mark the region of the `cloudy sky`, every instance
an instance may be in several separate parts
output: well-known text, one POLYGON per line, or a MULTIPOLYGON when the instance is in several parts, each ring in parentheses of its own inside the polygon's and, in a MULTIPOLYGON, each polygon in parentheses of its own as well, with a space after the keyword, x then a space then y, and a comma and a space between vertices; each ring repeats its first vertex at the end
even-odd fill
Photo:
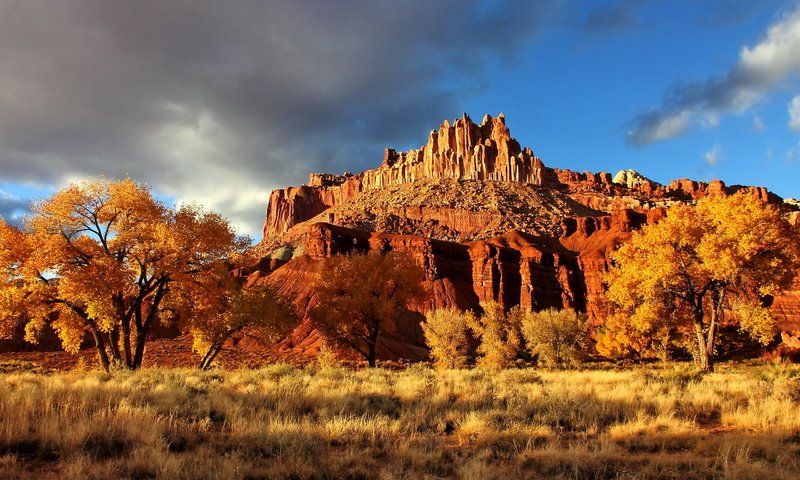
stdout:
POLYGON ((68 183, 97 176, 128 177, 149 184, 166 202, 195 201, 226 215, 243 231, 258 240, 269 190, 303 182, 312 171, 355 172, 379 165, 384 146, 404 149, 421 146, 431 129, 465 111, 475 119, 504 111, 513 135, 552 167, 611 172, 630 167, 660 182, 682 177, 766 186, 783 197, 800 197, 800 5, 795 1, 705 0, 514 1, 252 0, 205 1, 171 0, 0 0, 0 215, 12 221, 24 213, 28 202, 68 183))

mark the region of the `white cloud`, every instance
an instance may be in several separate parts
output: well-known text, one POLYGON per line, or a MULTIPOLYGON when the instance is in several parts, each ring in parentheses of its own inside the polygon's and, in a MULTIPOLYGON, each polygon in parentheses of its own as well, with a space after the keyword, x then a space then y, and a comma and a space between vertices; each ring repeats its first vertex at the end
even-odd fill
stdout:
POLYGON ((711 150, 707 151, 703 155, 707 166, 711 167, 715 166, 723 159, 723 155, 722 148, 718 145, 714 145, 711 150))
POLYGON ((789 104, 788 108, 789 120, 789 127, 793 130, 800 131, 800 95, 793 98, 789 104))
POLYGON ((690 126, 691 120, 691 112, 680 112, 675 115, 661 117, 645 120, 647 124, 646 132, 636 128, 629 130, 628 134, 629 140, 636 144, 645 144, 674 137, 683 133, 690 126))
POLYGON ((667 92, 666 99, 660 108, 641 113, 634 118, 628 136, 629 143, 640 146, 680 135, 692 125, 701 125, 708 128, 716 126, 720 116, 727 114, 745 112, 793 74, 800 71, 800 19, 800 7, 785 14, 768 29, 764 38, 752 47, 742 47, 738 62, 723 75, 697 82, 678 84, 667 92), (685 128, 665 130, 664 125, 681 124, 685 128))

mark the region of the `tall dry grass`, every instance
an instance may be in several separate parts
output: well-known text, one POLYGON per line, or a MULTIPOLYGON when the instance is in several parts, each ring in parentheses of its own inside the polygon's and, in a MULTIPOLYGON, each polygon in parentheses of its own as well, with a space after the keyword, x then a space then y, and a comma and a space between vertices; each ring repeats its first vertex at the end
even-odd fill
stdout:
POLYGON ((797 478, 800 464, 800 370, 792 367, 741 367, 700 377, 683 368, 615 371, 459 370, 436 371, 416 366, 403 371, 326 368, 306 370, 286 365, 276 365, 258 370, 207 372, 155 369, 109 375, 93 372, 53 374, 9 373, 0 375, 0 475, 4 478, 249 478, 586 478, 797 478))

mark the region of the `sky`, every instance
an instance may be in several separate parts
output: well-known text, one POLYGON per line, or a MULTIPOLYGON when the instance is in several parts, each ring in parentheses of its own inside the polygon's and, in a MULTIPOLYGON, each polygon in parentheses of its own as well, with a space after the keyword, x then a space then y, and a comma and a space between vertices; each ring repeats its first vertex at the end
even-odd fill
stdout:
POLYGON ((310 172, 357 172, 380 165, 385 146, 401 150, 422 146, 429 131, 465 112, 475 119, 504 113, 512 135, 535 152, 547 166, 594 172, 633 169, 662 184, 680 178, 764 186, 784 197, 800 197, 800 2, 773 0, 610 0, 606 1, 390 0, 214 0, 0 0, 0 216, 18 223, 31 203, 70 183, 96 178, 131 178, 148 186, 169 205, 192 201, 227 216, 238 229, 258 242, 270 190, 305 182, 310 172))

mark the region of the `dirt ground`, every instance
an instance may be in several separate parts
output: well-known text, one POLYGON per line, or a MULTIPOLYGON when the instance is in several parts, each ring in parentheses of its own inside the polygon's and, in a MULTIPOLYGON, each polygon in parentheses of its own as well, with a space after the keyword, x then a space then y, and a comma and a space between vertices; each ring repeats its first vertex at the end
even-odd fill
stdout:
MULTIPOLYGON (((0 353, 0 372, 4 371, 24 369, 38 372, 65 371, 76 369, 92 369, 98 366, 96 349, 91 347, 74 354, 62 351, 36 352, 10 352, 0 353)), ((200 361, 199 355, 192 351, 192 341, 189 335, 170 339, 157 339, 147 343, 143 363, 144 367, 156 366, 165 367, 196 367, 200 361)), ((249 368, 257 368, 274 361, 274 357, 270 351, 254 345, 248 345, 243 348, 227 347, 217 357, 215 365, 226 369, 249 368)))

